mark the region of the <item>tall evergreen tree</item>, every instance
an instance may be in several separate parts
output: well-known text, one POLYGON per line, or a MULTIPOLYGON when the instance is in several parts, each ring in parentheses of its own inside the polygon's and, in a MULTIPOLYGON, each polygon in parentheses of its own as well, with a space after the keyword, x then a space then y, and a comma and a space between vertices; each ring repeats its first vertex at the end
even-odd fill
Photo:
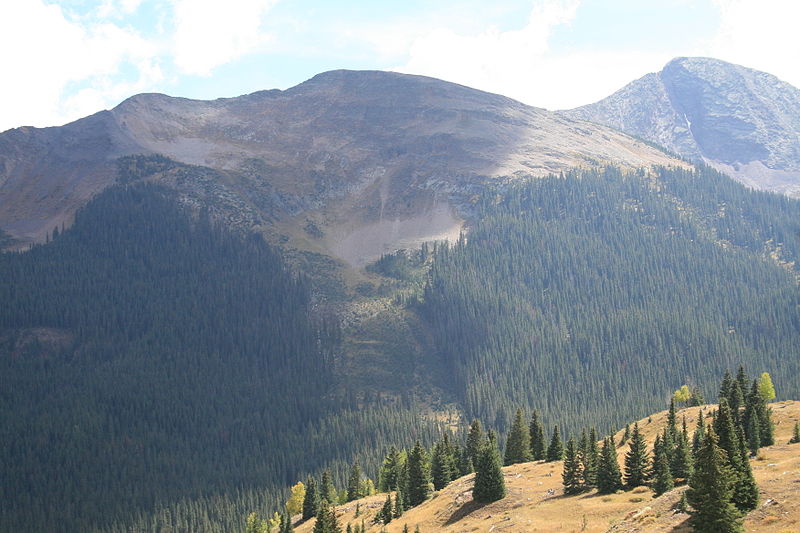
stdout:
POLYGON ((408 457, 408 487, 404 492, 408 497, 408 502, 411 507, 416 506, 425 501, 430 494, 430 487, 431 481, 430 468, 426 452, 418 440, 408 457))
POLYGON ((692 450, 693 460, 696 461, 697 456, 705 436, 705 424, 703 411, 702 410, 698 412, 698 417, 697 426, 693 435, 692 450))
MULTIPOLYGON (((653 471, 653 480, 652 487, 657 497, 675 487, 674 486, 673 476, 670 467, 665 440, 657 436, 654 446, 653 471)), ((669 434, 668 428, 665 428, 665 435, 669 434)))
POLYGON ((466 449, 474 466, 477 462, 478 453, 486 437, 483 432, 480 420, 474 419, 470 425, 466 443, 466 449))
POLYGON ((531 461, 532 459, 529 428, 526 425, 522 409, 517 409, 506 443, 506 447, 504 459, 504 464, 509 465, 531 461))
POLYGON ((692 452, 689 441, 687 425, 685 415, 682 424, 682 429, 678 432, 677 439, 670 467, 673 477, 684 480, 687 482, 691 475, 693 464, 692 452))
POLYGON ((732 502, 734 479, 736 475, 728 464, 726 452, 717 445, 717 435, 710 429, 705 435, 698 453, 695 469, 689 483, 690 487, 687 493, 687 499, 693 509, 689 522, 695 533, 741 533, 743 530, 740 518, 740 513, 732 502))
POLYGON ((562 460, 564 452, 562 440, 561 439, 558 425, 555 425, 553 431, 551 440, 547 450, 547 461, 549 462, 562 460))
POLYGON ((493 439, 489 439, 479 450, 478 459, 475 466, 476 470, 473 491, 473 499, 478 502, 485 503, 496 501, 503 498, 506 493, 505 483, 502 471, 500 458, 496 443, 493 439))
POLYGON ((326 499, 320 501, 313 530, 313 533, 341 533, 341 529, 338 524, 335 511, 326 499))
POLYGON ((547 445, 544 434, 544 429, 537 410, 534 410, 533 412, 529 429, 531 446, 531 453, 534 460, 545 460, 546 458, 547 445))
POLYGON ((468 450, 467 450, 466 446, 461 448, 459 464, 459 471, 461 476, 467 475, 474 472, 474 465, 471 457, 468 450))
POLYGON ((570 495, 579 493, 585 491, 585 483, 582 457, 582 453, 574 438, 570 438, 567 443, 565 450, 562 480, 564 487, 564 493, 570 495))
POLYGON ((788 443, 789 444, 793 444, 800 443, 800 422, 796 422, 794 426, 793 433, 793 434, 791 438, 788 443))
POLYGON ((352 466, 348 479, 347 490, 347 501, 352 501, 361 497, 363 495, 360 493, 361 487, 361 469, 359 464, 356 461, 352 466))
POLYGON ((597 478, 600 454, 597 442, 597 430, 592 426, 588 436, 588 441, 583 452, 585 486, 590 489, 597 487, 597 478))
POLYGON ((625 471, 624 476, 626 488, 630 489, 647 484, 650 478, 649 456, 644 438, 640 431, 637 423, 635 423, 630 439, 629 450, 626 454, 625 459, 625 471))
POLYGON ((611 438, 606 438, 602 448, 598 467, 597 482, 597 486, 599 494, 610 494, 615 492, 623 487, 621 479, 621 475, 616 453, 616 448, 611 438))
POLYGON ((440 490, 452 481, 456 476, 455 466, 453 463, 453 459, 446 441, 442 439, 435 444, 431 456, 431 474, 435 490, 440 490))
POLYGON ((330 471, 325 470, 322 475, 320 490, 320 499, 326 499, 331 505, 335 505, 338 499, 337 492, 333 483, 330 471))
POLYGON ((319 496, 317 492, 316 482, 313 477, 309 476, 306 482, 306 489, 302 507, 302 519, 306 520, 316 515, 319 507, 319 496))
POLYGON ((619 446, 623 445, 629 440, 630 436, 630 425, 626 424, 623 434, 620 441, 619 446))
POLYGON ((391 494, 387 494, 386 499, 382 508, 377 517, 383 524, 387 524, 391 522, 394 514, 393 509, 391 494))

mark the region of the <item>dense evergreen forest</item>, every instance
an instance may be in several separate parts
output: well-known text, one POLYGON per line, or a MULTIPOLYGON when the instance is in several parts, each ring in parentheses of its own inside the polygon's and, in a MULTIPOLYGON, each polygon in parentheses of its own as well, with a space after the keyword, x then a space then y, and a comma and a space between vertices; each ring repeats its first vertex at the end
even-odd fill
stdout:
MULTIPOLYGON (((404 390, 388 390, 385 396, 348 389, 342 358, 345 344, 337 316, 325 316, 313 302, 319 296, 308 277, 290 271, 277 251, 257 236, 236 233, 212 223, 206 215, 183 206, 175 192, 123 178, 121 184, 101 194, 77 215, 74 226, 27 252, 0 254, 0 469, 0 531, 54 530, 103 532, 242 531, 249 513, 267 516, 284 505, 290 484, 329 469, 335 486, 344 488, 354 460, 374 480, 385 470, 378 459, 394 445, 430 447, 442 432, 404 390)), ((470 232, 457 243, 383 257, 368 270, 398 279, 396 303, 418 314, 435 351, 424 354, 428 376, 456 402, 467 419, 479 418, 499 431, 481 462, 495 465, 515 409, 538 410, 545 428, 558 424, 566 438, 593 424, 603 431, 658 409, 674 388, 686 382, 715 400, 714 382, 724 369, 740 364, 769 371, 785 398, 800 394, 800 291, 792 262, 800 259, 800 203, 781 196, 751 191, 712 170, 660 169, 625 175, 610 168, 526 181, 489 190, 474 200, 470 232)), ((455 455, 456 447, 441 443, 430 449, 434 483, 478 461, 478 453, 455 455)), ((157 169, 169 161, 150 158, 144 161, 157 169)))
POLYGON ((148 184, 109 189, 80 212, 72 228, 26 253, 0 255, 0 427, 1 437, 0 531, 126 531, 135 522, 137 531, 234 531, 248 511, 275 508, 284 498, 284 486, 327 465, 343 481, 352 458, 364 455, 363 465, 376 470, 375 449, 388 443, 433 436, 432 424, 421 423, 412 406, 372 402, 358 410, 353 396, 342 397, 335 389, 334 373, 341 335, 335 318, 314 316, 307 279, 288 272, 278 254, 259 237, 236 235, 211 224, 206 216, 187 213, 169 191, 148 184))
POLYGON ((539 408, 548 424, 559 423, 569 431, 595 423, 616 425, 661 406, 666 393, 677 383, 692 382, 705 390, 722 371, 743 361, 782 377, 780 387, 791 398, 800 393, 800 298, 795 271, 778 265, 800 258, 800 202, 773 194, 754 192, 712 170, 660 169, 649 176, 644 171, 628 176, 611 167, 602 171, 583 171, 512 185, 481 197, 476 221, 468 236, 452 246, 437 246, 419 311, 430 322, 440 358, 452 379, 448 386, 461 401, 467 413, 503 430, 516 407, 539 408))

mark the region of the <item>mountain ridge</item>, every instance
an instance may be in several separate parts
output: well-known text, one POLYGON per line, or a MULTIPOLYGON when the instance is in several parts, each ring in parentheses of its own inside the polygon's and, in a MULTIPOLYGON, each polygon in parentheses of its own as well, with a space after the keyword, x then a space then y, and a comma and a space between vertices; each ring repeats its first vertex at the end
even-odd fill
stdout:
POLYGON ((645 75, 598 102, 562 112, 565 116, 604 124, 659 144, 672 151, 697 162, 704 162, 752 187, 796 196, 800 193, 800 90, 770 74, 712 58, 680 57, 669 61, 661 71, 645 75))

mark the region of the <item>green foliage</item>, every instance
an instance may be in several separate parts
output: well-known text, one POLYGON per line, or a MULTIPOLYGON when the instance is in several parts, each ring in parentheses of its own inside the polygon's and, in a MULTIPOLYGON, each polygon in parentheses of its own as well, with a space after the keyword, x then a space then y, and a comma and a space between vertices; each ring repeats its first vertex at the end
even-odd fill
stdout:
POLYGON ((694 473, 690 480, 687 499, 693 510, 689 521, 695 533, 739 533, 743 530, 739 512, 732 502, 734 480, 736 475, 728 464, 725 451, 717 445, 717 438, 712 430, 706 434, 699 450, 694 473))
POLYGON ((316 483, 313 477, 309 476, 307 479, 305 487, 306 487, 302 508, 302 519, 306 520, 316 515, 319 507, 320 498, 317 489, 316 483))
POLYGON ((543 460, 546 458, 547 444, 545 438, 543 425, 539 416, 538 410, 534 410, 533 413, 529 429, 531 445, 531 454, 534 460, 543 460))
POLYGON ((531 461, 532 457, 530 439, 530 433, 526 423, 521 409, 517 409, 510 431, 507 438, 504 461, 504 465, 509 465, 531 461))
POLYGON ((571 438, 568 441, 565 449, 563 470, 562 475, 562 480, 564 487, 564 493, 568 495, 578 494, 586 490, 583 462, 581 457, 582 453, 576 444, 575 440, 571 438))
POLYGON ((790 439, 789 444, 791 444, 800 443, 800 422, 796 422, 794 426, 792 438, 790 439))
POLYGON ((360 466, 356 461, 351 468, 350 474, 348 478, 347 487, 347 492, 346 501, 352 501, 366 495, 361 492, 362 475, 360 466))
POLYGON ((765 248, 776 249, 782 260, 800 259, 800 202, 780 196, 751 191, 712 170, 657 169, 651 178, 608 169, 573 173, 510 185, 483 196, 475 206, 476 220, 467 238, 434 249, 429 281, 417 310, 431 325, 447 386, 465 406, 467 416, 497 422, 518 407, 539 409, 544 419, 554 419, 568 432, 593 424, 616 425, 656 410, 669 386, 691 374, 699 387, 709 388, 733 357, 760 366, 781 377, 788 394, 800 394, 800 359, 788 356, 800 343, 799 288, 790 272, 764 257, 765 248), (611 378, 622 375, 626 377, 608 388, 611 378))
POLYGON ((562 460, 564 452, 563 444, 561 439, 558 425, 554 426, 554 427, 550 443, 547 449, 547 461, 549 462, 562 460))
POLYGON ((408 457, 408 489, 405 491, 408 496, 408 502, 411 507, 416 506, 423 502, 429 497, 430 493, 431 478, 429 462, 425 450, 421 445, 418 440, 408 457))
POLYGON ((313 533, 341 533, 341 529, 338 524, 336 516, 335 509, 327 502, 329 501, 323 499, 320 503, 313 530, 313 533))
POLYGON ((625 456, 625 469, 624 478, 626 488, 631 489, 638 486, 647 485, 651 476, 650 464, 649 456, 644 438, 640 431, 637 423, 636 423, 631 434, 629 449, 625 456))
POLYGON ((675 487, 674 486, 673 476, 670 468, 669 459, 666 447, 668 445, 658 437, 654 446, 653 471, 653 478, 652 487, 657 497, 675 487))
POLYGON ((470 425, 467 438, 466 447, 467 452, 474 466, 477 462, 478 453, 482 446, 485 440, 485 436, 480 422, 478 419, 474 419, 470 425))
POLYGON ((689 401, 692 395, 687 385, 683 385, 680 389, 676 390, 673 394, 673 400, 678 403, 685 403, 689 401))
POLYGON ((598 493, 603 494, 611 494, 622 488, 621 474, 617 458, 615 447, 611 438, 607 437, 604 441, 599 460, 597 478, 597 483, 598 493))
POLYGON ((478 457, 475 466, 476 471, 475 475, 473 491, 473 499, 478 502, 483 503, 488 503, 502 499, 506 495, 506 491, 499 452, 496 443, 493 439, 489 439, 479 448, 478 457))
POLYGON ((766 372, 763 372, 759 380, 759 392, 761 396, 764 401, 768 402, 775 399, 776 395, 774 386, 772 382, 770 374, 766 372))

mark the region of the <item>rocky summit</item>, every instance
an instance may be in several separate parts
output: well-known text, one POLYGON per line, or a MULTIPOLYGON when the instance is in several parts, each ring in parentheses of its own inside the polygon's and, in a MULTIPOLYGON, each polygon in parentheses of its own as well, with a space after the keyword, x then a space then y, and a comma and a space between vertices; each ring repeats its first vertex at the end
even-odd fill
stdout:
POLYGON ((659 72, 649 74, 629 84, 612 95, 596 103, 562 112, 566 116, 606 125, 653 142, 692 160, 709 164, 754 188, 774 191, 800 197, 800 90, 770 74, 709 58, 675 58, 659 72))
POLYGON ((590 124, 503 97, 426 77, 371 71, 334 71, 321 74, 287 91, 264 91, 234 98, 200 101, 155 94, 136 95, 109 111, 104 111, 61 127, 16 129, 0 134, 0 227, 20 244, 44 241, 55 226, 69 225, 75 211, 103 189, 119 180, 119 157, 160 154, 181 165, 191 165, 189 173, 163 167, 146 178, 180 190, 186 202, 204 205, 225 221, 272 236, 273 240, 338 257, 359 266, 386 252, 427 240, 457 236, 463 223, 458 204, 485 183, 521 175, 542 175, 571 168, 613 163, 625 167, 676 164, 676 160, 642 142, 606 127, 590 124))

